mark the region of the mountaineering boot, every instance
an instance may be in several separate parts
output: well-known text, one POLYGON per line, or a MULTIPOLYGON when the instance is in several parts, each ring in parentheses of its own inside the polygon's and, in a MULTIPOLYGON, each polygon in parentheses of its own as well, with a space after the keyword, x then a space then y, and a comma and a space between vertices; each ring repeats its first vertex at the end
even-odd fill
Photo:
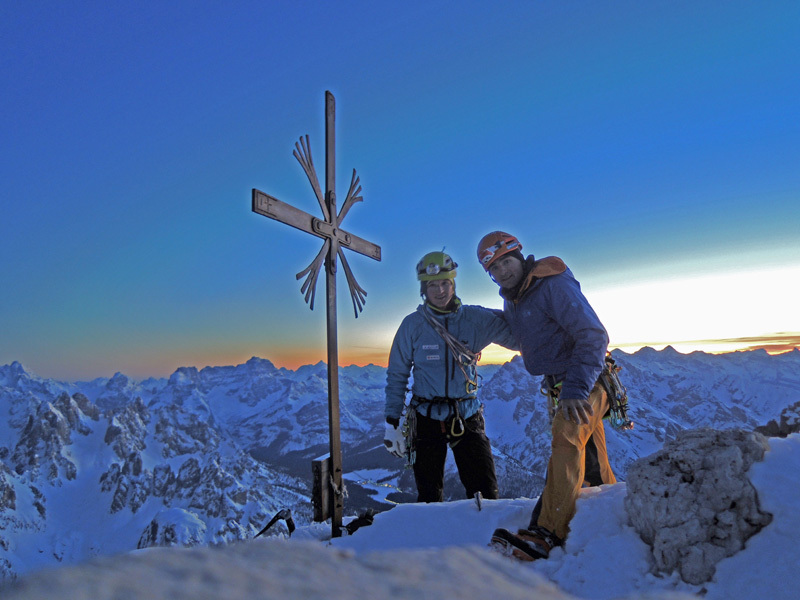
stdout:
POLYGON ((561 544, 559 539, 543 527, 534 527, 529 529, 521 529, 515 534, 503 528, 496 529, 493 534, 489 546, 498 550, 507 556, 513 557, 523 561, 531 561, 539 559, 547 559, 552 548, 561 544))

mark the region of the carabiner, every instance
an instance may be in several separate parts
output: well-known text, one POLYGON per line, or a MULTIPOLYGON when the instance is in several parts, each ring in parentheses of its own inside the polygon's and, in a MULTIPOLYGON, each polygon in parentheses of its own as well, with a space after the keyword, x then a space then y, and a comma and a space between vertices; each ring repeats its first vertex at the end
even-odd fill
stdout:
POLYGON ((465 425, 463 420, 460 415, 455 417, 451 420, 450 434, 453 438, 462 436, 465 432, 465 425), (460 431, 456 432, 456 423, 459 423, 460 431))

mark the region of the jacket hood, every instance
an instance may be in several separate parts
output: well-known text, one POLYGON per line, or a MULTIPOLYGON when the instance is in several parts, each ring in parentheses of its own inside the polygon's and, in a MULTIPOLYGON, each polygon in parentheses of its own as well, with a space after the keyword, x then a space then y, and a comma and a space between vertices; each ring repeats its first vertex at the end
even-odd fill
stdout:
POLYGON ((529 255, 526 259, 523 265, 524 273, 522 280, 516 288, 507 290, 501 288, 500 295, 505 299, 516 303, 532 286, 536 280, 551 276, 558 275, 566 271, 567 267, 563 260, 555 256, 551 256, 536 260, 533 255, 529 255))

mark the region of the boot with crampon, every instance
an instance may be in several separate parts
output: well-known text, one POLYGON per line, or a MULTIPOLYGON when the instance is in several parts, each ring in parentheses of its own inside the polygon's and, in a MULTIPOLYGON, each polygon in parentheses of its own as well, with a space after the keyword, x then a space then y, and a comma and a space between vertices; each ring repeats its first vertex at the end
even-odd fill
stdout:
POLYGON ((489 546, 508 556, 524 561, 533 561, 539 559, 547 559, 552 549, 562 543, 554 534, 542 527, 535 526, 531 528, 518 530, 516 534, 504 528, 496 529, 492 536, 489 546))

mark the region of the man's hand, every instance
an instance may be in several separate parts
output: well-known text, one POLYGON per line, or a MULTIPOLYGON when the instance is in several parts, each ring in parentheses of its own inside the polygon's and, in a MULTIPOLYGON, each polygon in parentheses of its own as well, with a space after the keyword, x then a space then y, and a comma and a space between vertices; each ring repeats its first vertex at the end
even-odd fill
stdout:
POLYGON ((579 425, 588 424, 590 416, 593 416, 594 412, 590 404, 587 399, 574 399, 560 398, 558 407, 566 421, 573 421, 579 425))
POLYGON ((397 423, 388 422, 389 420, 387 419, 385 430, 384 444, 390 453, 400 458, 404 458, 407 447, 403 430, 404 419, 397 423))

